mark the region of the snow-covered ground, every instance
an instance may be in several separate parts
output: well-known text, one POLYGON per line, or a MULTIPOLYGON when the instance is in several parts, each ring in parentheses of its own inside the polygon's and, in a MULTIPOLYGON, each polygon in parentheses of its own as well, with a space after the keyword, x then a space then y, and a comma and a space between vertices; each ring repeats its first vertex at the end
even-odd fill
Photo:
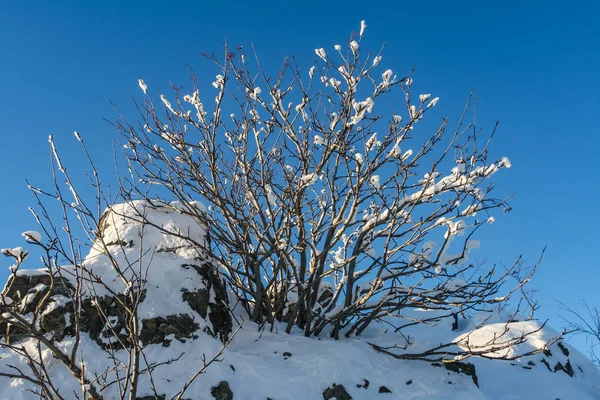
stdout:
MULTIPOLYGON (((566 344, 568 357, 554 345, 551 358, 541 354, 510 362, 475 358, 468 359, 476 366, 479 388, 473 381, 472 377, 447 370, 422 361, 402 361, 374 351, 368 342, 391 345, 395 343, 394 336, 373 332, 368 338, 339 340, 306 338, 301 335, 265 332, 260 334, 252 324, 246 323, 217 363, 212 364, 192 385, 186 394, 191 399, 211 399, 211 388, 226 380, 236 399, 321 399, 325 390, 334 384, 342 384, 353 399, 437 399, 441 400, 496 399, 550 399, 573 400, 600 399, 600 373, 585 357, 566 344), (546 359, 552 366, 558 362, 565 364, 568 358, 575 371, 573 377, 562 371, 550 372, 541 360, 546 359), (382 386, 386 387, 392 393, 379 393, 382 386)), ((149 346, 146 351, 147 357, 155 362, 161 362, 185 353, 178 362, 155 369, 153 378, 159 394, 166 394, 168 399, 174 396, 202 364, 203 355, 210 359, 220 349, 221 343, 207 336, 184 343, 174 340, 168 348, 158 344, 149 346)), ((30 386, 26 381, 5 379, 0 389, 0 399, 36 399, 35 395, 24 390, 30 386)), ((101 371, 112 364, 94 342, 87 339, 82 349, 90 370, 101 371)), ((61 393, 80 393, 81 389, 65 368, 53 361, 50 371, 60 383, 61 393)), ((4 355, 0 363, 2 369, 11 364, 21 365, 22 361, 14 354, 4 355)), ((142 379, 142 395, 151 395, 147 379, 142 379)), ((105 395, 106 399, 117 398, 117 393, 109 389, 105 395)), ((546 335, 555 333, 544 329, 546 335)))
MULTIPOLYGON (((334 340, 328 337, 306 338, 299 332, 285 334, 282 325, 260 331, 254 323, 246 321, 218 360, 194 381, 182 398, 212 399, 211 389, 226 380, 236 400, 322 399, 326 390, 334 385, 342 385, 352 399, 437 399, 442 400, 503 399, 600 400, 600 371, 583 355, 562 341, 555 343, 545 352, 509 361, 471 357, 461 362, 474 364, 476 376, 450 371, 440 363, 400 360, 375 350, 371 344, 396 352, 409 341, 408 350, 413 353, 468 335, 470 346, 483 346, 497 336, 519 338, 523 332, 537 331, 523 343, 495 355, 511 357, 544 347, 548 340, 558 336, 556 332, 533 321, 506 323, 502 316, 481 313, 460 321, 458 330, 452 330, 449 319, 435 326, 420 324, 397 333, 389 331, 386 325, 372 325, 359 337, 334 340), (484 327, 476 329, 485 319, 484 327)), ((210 323, 182 300, 181 291, 202 287, 205 283, 193 269, 181 267, 194 261, 195 254, 189 244, 149 226, 144 227, 143 235, 139 224, 113 218, 107 220, 103 235, 106 242, 134 241, 133 245, 116 246, 113 255, 120 260, 132 260, 141 254, 139 247, 165 250, 147 255, 147 294, 140 308, 140 319, 182 314, 190 315, 202 330, 210 323)), ((169 341, 145 346, 145 354, 150 363, 163 363, 178 357, 177 361, 159 366, 153 371, 151 383, 147 374, 141 376, 139 396, 153 395, 152 383, 158 394, 173 398, 190 378, 222 348, 222 342, 199 329, 197 338, 179 340, 170 336, 169 341)), ((93 375, 109 371, 105 376, 109 381, 114 377, 112 356, 84 333, 80 345, 78 363, 93 375)), ((65 399, 75 399, 83 390, 65 367, 46 350, 42 354, 49 372, 65 399)), ((203 228, 166 208, 152 214, 153 222, 161 226, 177 227, 194 236, 199 243, 203 240, 203 228)), ((111 268, 106 255, 94 246, 85 262, 89 269, 111 284, 111 289, 120 292, 128 289, 122 280, 110 276, 111 268)), ((40 398, 28 390, 36 387, 22 379, 0 378, 0 399, 15 400, 40 398)), ((0 372, 10 372, 15 367, 27 371, 26 359, 4 348, 0 353, 0 372)), ((109 385, 102 393, 104 399, 119 399, 117 385, 109 385)), ((58 343, 60 348, 71 349, 74 339, 68 336, 58 343)), ((123 349, 111 354, 126 364, 127 354, 123 349)), ((118 209, 118 213, 135 217, 134 208, 118 209)), ((234 331, 243 317, 242 312, 235 312, 234 331)), ((425 311, 414 311, 413 318, 423 318, 425 311)), ((18 274, 31 275, 44 272, 23 270, 18 274)), ((22 343, 26 348, 34 349, 32 340, 22 343)), ((146 270, 132 268, 130 274, 146 270)))

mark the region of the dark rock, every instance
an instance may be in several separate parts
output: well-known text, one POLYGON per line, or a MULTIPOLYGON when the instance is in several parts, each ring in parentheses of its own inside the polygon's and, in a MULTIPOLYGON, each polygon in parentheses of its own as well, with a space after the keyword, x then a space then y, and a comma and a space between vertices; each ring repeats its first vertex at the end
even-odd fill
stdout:
POLYGON ((71 301, 64 306, 60 306, 49 312, 43 314, 40 319, 40 328, 44 331, 53 333, 53 338, 57 340, 62 340, 67 335, 72 335, 73 331, 71 323, 67 324, 67 319, 73 322, 73 306, 71 301))
POLYGON ((202 318, 206 318, 208 313, 209 301, 210 295, 208 289, 199 289, 195 291, 187 291, 186 289, 182 289, 183 294, 182 296, 184 301, 186 301, 192 309, 198 313, 202 318))
POLYGON ((474 383, 479 388, 478 382, 478 378, 476 374, 476 370, 474 365, 470 363, 458 362, 448 362, 443 364, 447 370, 471 376, 474 383))
POLYGON ((547 360, 546 359, 542 359, 541 361, 547 368, 550 372, 555 372, 551 367, 547 360))
POLYGON ((352 397, 348 393, 343 385, 333 384, 332 386, 326 389, 323 393, 323 400, 329 400, 333 399, 338 400, 352 400, 352 397))
POLYGON ((566 347, 562 342, 557 342, 557 345, 565 356, 569 356, 569 351, 566 347))
POLYGON ((46 293, 52 286, 52 291, 49 296, 62 295, 68 297, 74 291, 74 287, 65 279, 58 276, 52 278, 47 272, 42 272, 37 275, 11 275, 2 294, 17 303, 21 303, 18 311, 22 314, 26 314, 35 310, 46 293), (25 304, 24 299, 29 296, 25 304))
POLYGON ((166 336, 172 335, 181 342, 185 342, 186 339, 195 337, 195 332, 199 329, 199 325, 187 314, 179 314, 162 317, 158 317, 142 320, 142 330, 140 335, 140 339, 144 345, 161 343, 166 347, 171 342, 166 339, 166 336))
MULTIPOLYGON (((69 297, 74 290, 73 286, 65 279, 58 276, 51 277, 47 272, 42 271, 34 275, 32 274, 26 274, 11 275, 8 280, 2 293, 2 295, 12 300, 12 304, 0 306, 0 312, 15 312, 22 315, 33 312, 37 309, 39 313, 52 301, 52 297, 58 295, 69 297), (39 304, 44 301, 43 305, 39 304)), ((0 338, 6 338, 8 343, 15 343, 27 337, 28 333, 17 325, 4 320, 0 322, 0 338)), ((64 334, 64 327, 56 326, 56 332, 60 338, 64 334)), ((54 317, 58 318, 60 311, 56 311, 57 313, 47 317, 48 322, 54 317)), ((47 331, 54 331, 53 328, 47 331)))
POLYGON ((110 348, 116 349, 129 344, 129 337, 125 334, 120 334, 121 330, 126 327, 127 312, 123 306, 123 304, 130 306, 133 299, 139 298, 140 303, 146 298, 146 289, 132 295, 120 295, 116 298, 111 296, 98 297, 93 299, 86 299, 81 303, 82 311, 81 317, 79 322, 82 331, 89 333, 90 337, 105 349, 110 348), (114 338, 109 345, 103 339, 114 338), (111 319, 111 324, 107 324, 106 318, 111 319))
POLYGON ((133 240, 127 241, 121 240, 117 240, 119 241, 110 242, 105 244, 106 247, 117 246, 125 248, 131 248, 135 245, 134 244, 133 240))
POLYGON ((385 393, 392 393, 390 389, 389 389, 385 386, 381 386, 378 391, 378 393, 382 394, 385 393))
POLYGON ((194 292, 184 291, 183 298, 190 306, 204 318, 208 315, 209 320, 212 326, 212 333, 224 343, 227 341, 233 326, 228 304, 227 288, 216 267, 210 263, 205 261, 201 265, 193 264, 183 264, 182 267, 187 269, 192 268, 201 276, 205 287, 194 292), (213 296, 214 302, 210 302, 211 292, 213 296))
POLYGON ((561 370, 571 377, 573 377, 574 373, 574 371, 571 364, 570 365, 570 360, 567 360, 567 363, 563 366, 559 361, 556 365, 554 369, 554 372, 561 370))
POLYGON ((15 302, 19 302, 38 285, 42 284, 49 287, 51 284, 51 276, 47 273, 41 273, 38 275, 11 275, 6 283, 5 290, 2 294, 7 297, 11 298, 15 302))
POLYGON ((562 371, 571 377, 575 376, 574 375, 574 370, 570 362, 567 358, 567 362, 564 366, 561 362, 557 362, 553 369, 549 362, 544 358, 543 357, 540 361, 546 366, 549 371, 555 373, 559 371, 562 371))
POLYGON ((367 389, 369 387, 370 383, 367 379, 364 379, 364 383, 362 384, 356 384, 357 388, 362 388, 367 389))
POLYGON ((452 313, 453 320, 452 325, 452 331, 458 330, 459 329, 459 325, 458 314, 456 313, 452 313))
POLYGON ((222 381, 216 386, 211 388, 211 393, 213 397, 217 400, 233 400, 233 393, 231 390, 227 381, 222 381))

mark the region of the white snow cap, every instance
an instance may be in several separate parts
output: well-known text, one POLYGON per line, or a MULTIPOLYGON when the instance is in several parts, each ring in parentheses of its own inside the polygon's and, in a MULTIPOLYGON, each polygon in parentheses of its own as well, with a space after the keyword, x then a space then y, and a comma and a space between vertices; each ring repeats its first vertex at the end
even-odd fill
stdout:
POLYGON ((317 173, 313 173, 315 172, 307 174, 306 174, 301 177, 300 180, 300 185, 303 186, 311 185, 317 182, 318 177, 317 173))
POLYGON ((28 242, 37 243, 41 243, 41 238, 42 238, 41 234, 37 231, 26 231, 21 234, 28 242))
POLYGON ((364 20, 361 21, 361 26, 359 36, 361 36, 362 37, 364 32, 367 26, 366 23, 366 21, 364 20))
POLYGON ((324 60, 326 60, 326 53, 324 49, 322 48, 318 48, 320 49, 315 49, 315 53, 321 58, 324 60))
POLYGON ((378 190, 381 188, 380 178, 379 175, 374 175, 370 178, 370 182, 373 187, 378 190))
POLYGON ((138 79, 138 84, 141 89, 145 95, 146 93, 147 95, 147 86, 143 80, 142 79, 138 79))

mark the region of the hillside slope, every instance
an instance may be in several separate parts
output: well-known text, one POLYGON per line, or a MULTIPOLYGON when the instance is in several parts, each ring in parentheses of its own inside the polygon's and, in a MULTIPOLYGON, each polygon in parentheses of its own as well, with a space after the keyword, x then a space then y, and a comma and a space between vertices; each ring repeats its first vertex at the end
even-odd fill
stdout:
MULTIPOLYGON (((471 346, 483 346, 496 336, 519 337, 525 332, 537 331, 526 337, 522 343, 498 354, 492 351, 488 356, 514 356, 545 347, 547 341, 558 336, 556 332, 533 321, 507 323, 503 316, 487 313, 474 314, 460 323, 456 331, 445 321, 433 326, 419 324, 400 333, 390 332, 384 324, 371 326, 361 336, 336 341, 329 338, 306 338, 298 332, 286 335, 278 325, 260 330, 255 324, 243 320, 243 312, 227 313, 234 301, 228 297, 223 279, 190 242, 138 221, 142 215, 158 226, 185 231, 198 244, 205 240, 203 227, 182 215, 179 204, 151 207, 141 203, 116 206, 103 217, 101 236, 114 260, 133 266, 126 273, 144 275, 144 296, 137 315, 143 326, 140 339, 144 345, 145 363, 153 367, 152 380, 146 373, 141 376, 138 398, 173 398, 198 370, 216 355, 241 324, 233 339, 214 363, 190 385, 183 398, 194 399, 351 399, 510 399, 587 400, 600 399, 600 371, 584 356, 562 341, 557 341, 543 352, 509 361, 472 357, 451 365, 434 362, 399 360, 374 348, 382 349, 396 354, 430 348, 468 334, 471 346)), ((96 242, 83 263, 108 285, 104 286, 90 284, 83 287, 83 296, 106 313, 108 321, 102 320, 90 306, 84 319, 77 363, 105 387, 101 393, 104 399, 120 399, 118 385, 109 383, 120 377, 128 361, 128 353, 115 345, 119 340, 120 314, 110 301, 111 294, 135 290, 114 274, 111 259, 96 242)), ((64 349, 71 349, 75 342, 72 332, 73 310, 69 297, 58 290, 52 293, 40 320, 40 327, 64 349)), ((41 270, 20 270, 11 277, 3 292, 2 304, 20 304, 25 313, 47 290, 48 271, 41 270)), ((61 396, 66 399, 81 398, 82 388, 71 372, 42 347, 40 354, 61 396)), ((36 350, 37 341, 13 334, 10 348, 0 348, 0 373, 28 370, 28 361, 17 349, 36 350)), ((36 386, 24 379, 0 377, 0 399, 37 399, 36 386)), ((60 277, 65 279, 64 288, 76 284, 72 266, 61 267, 60 277)), ((416 319, 435 316, 429 311, 416 311, 408 317, 416 319)))

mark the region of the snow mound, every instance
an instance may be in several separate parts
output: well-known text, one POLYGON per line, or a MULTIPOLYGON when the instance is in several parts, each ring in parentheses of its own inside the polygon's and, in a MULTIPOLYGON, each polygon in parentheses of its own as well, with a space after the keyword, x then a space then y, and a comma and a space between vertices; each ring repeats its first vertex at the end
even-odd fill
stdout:
MULTIPOLYGON (((83 270, 87 272, 86 284, 80 287, 83 293, 82 333, 76 360, 98 382, 113 382, 122 371, 115 369, 115 362, 127 365, 130 353, 119 344, 127 340, 119 335, 124 324, 122 310, 113 303, 132 291, 140 294, 139 317, 145 364, 152 365, 152 380, 146 372, 140 376, 138 398, 157 395, 172 399, 198 370, 218 353, 240 322, 241 327, 229 345, 212 365, 192 383, 183 398, 208 400, 230 390, 236 399, 337 399, 429 399, 433 400, 528 399, 600 400, 600 372, 588 359, 561 340, 551 340, 561 335, 536 321, 511 321, 492 313, 476 313, 452 326, 447 318, 434 325, 417 324, 397 334, 383 323, 368 328, 361 337, 344 338, 338 341, 328 338, 306 338, 298 331, 285 335, 283 325, 260 327, 243 319, 243 313, 231 312, 224 279, 202 250, 208 242, 206 228, 185 214, 204 210, 200 204, 160 203, 136 202, 112 206, 103 216, 97 237, 80 267, 64 266, 54 272, 54 288, 41 314, 39 327, 62 351, 69 352, 74 347, 72 291, 76 284, 75 275, 83 270), (379 350, 384 349, 395 355, 412 354, 448 342, 461 343, 447 351, 471 348, 483 350, 483 357, 474 356, 449 362, 402 360, 379 350), (516 344, 501 350, 493 347, 499 337, 516 344), (102 310, 106 318, 101 318, 97 309, 102 310)), ((46 269, 20 271, 10 278, 2 293, 5 302, 0 307, 18 307, 22 314, 31 316, 35 307, 48 292, 51 278, 46 269)), ((44 345, 40 354, 53 381, 57 382, 62 395, 71 398, 82 393, 81 385, 44 345)), ((0 398, 10 400, 37 399, 35 384, 23 379, 0 377, 0 398)), ((5 346, 0 349, 0 373, 9 373, 17 368, 28 372, 27 358, 5 346)), ((24 333, 0 328, 0 340, 10 339, 13 345, 35 353, 38 343, 24 333)), ((415 310, 403 317, 413 320, 436 318, 433 311, 415 310)), ((104 399, 120 399, 118 384, 112 384, 100 391, 104 399)))

